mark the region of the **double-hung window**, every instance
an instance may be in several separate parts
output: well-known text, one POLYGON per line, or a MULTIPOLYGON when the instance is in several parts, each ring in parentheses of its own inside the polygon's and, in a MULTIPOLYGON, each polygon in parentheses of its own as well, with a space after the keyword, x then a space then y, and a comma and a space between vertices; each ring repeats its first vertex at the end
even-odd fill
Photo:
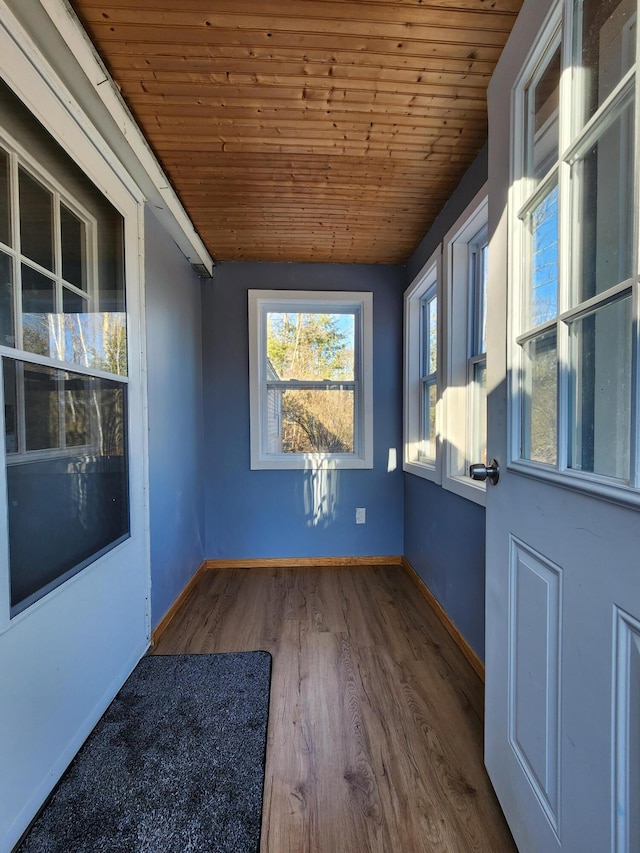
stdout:
POLYGON ((405 293, 405 363, 404 470, 439 483, 448 489, 482 504, 485 499, 485 484, 471 481, 468 476, 469 464, 486 460, 486 352, 488 265, 487 187, 479 192, 446 235, 441 248, 437 249, 405 293))
POLYGON ((438 249, 425 265, 405 293, 404 319, 405 327, 405 359, 404 364, 405 386, 404 439, 404 470, 436 482, 440 481, 440 383, 441 370, 440 347, 441 343, 439 311, 440 295, 440 250, 438 249))
POLYGON ((487 189, 485 186, 470 203, 444 238, 443 249, 444 306, 446 402, 443 413, 443 442, 444 460, 443 485, 451 491, 482 504, 485 499, 485 484, 470 480, 468 473, 470 464, 486 461, 486 354, 488 259, 487 189))
POLYGON ((341 468, 372 468, 372 294, 363 292, 271 291, 249 290, 249 305, 251 440, 251 467, 255 469, 336 467, 341 468))

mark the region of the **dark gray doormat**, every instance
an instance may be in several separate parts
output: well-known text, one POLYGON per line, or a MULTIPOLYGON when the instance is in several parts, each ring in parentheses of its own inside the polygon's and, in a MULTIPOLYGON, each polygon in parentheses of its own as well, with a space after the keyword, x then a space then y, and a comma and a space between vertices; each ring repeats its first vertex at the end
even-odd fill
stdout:
POLYGON ((219 853, 253 853, 259 849, 271 664, 268 652, 206 655, 149 656, 142 659, 81 749, 19 847, 21 853, 219 853))

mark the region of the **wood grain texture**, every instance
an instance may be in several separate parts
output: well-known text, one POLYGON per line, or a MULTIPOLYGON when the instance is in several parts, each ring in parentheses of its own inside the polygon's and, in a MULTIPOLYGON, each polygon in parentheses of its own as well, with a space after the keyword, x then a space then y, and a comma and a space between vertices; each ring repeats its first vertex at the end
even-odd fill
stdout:
POLYGON ((213 257, 219 260, 254 260, 404 263, 417 245, 487 138, 486 89, 523 0, 240 0, 70 0, 76 12, 156 154, 213 257))
POLYGON ((209 560, 205 561, 206 568, 212 570, 235 568, 245 569, 258 568, 290 568, 313 567, 333 567, 363 565, 403 565, 403 557, 395 555, 386 557, 376 556, 362 557, 290 558, 236 559, 230 560, 209 560))
POLYGON ((423 596, 440 620, 447 631, 484 684, 485 676, 485 668, 484 664, 465 639, 440 603, 418 574, 409 561, 402 557, 402 564, 410 575, 423 596))
POLYGON ((261 853, 515 853, 515 848, 482 764, 482 725, 483 685, 402 566, 389 566, 226 569, 204 572, 159 641, 154 653, 204 653, 264 649, 273 655, 272 682, 261 853))

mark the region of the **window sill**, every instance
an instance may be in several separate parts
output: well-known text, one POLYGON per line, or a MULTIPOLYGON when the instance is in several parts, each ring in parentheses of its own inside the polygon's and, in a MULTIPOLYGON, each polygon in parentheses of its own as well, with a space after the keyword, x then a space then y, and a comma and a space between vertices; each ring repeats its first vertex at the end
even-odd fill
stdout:
POLYGON ((416 461, 405 461, 403 464, 403 471, 431 481, 439 485, 441 484, 441 478, 440 471, 437 466, 423 463, 416 461))
POLYGON ((444 476, 442 485, 445 489, 461 497, 474 502, 482 507, 486 507, 486 485, 483 483, 476 483, 469 478, 461 475, 456 476, 444 476))
POLYGON ((317 454, 292 454, 291 456, 258 458, 251 461, 251 470, 342 470, 353 469, 360 470, 373 468, 373 461, 367 458, 317 454))

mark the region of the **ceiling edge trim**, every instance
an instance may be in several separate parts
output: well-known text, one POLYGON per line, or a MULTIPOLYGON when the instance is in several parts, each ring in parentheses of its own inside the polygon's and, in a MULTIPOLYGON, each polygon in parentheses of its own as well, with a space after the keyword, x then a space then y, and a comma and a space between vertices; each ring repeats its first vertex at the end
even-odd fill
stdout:
POLYGON ((174 240, 189 262, 202 265, 212 274, 214 262, 151 148, 125 103, 116 84, 106 68, 72 8, 67 0, 32 0, 27 4, 22 0, 13 1, 22 9, 29 4, 29 13, 24 15, 23 25, 40 48, 45 57, 52 65, 66 87, 138 186, 154 214, 174 240), (52 41, 52 29, 59 37, 52 41))

